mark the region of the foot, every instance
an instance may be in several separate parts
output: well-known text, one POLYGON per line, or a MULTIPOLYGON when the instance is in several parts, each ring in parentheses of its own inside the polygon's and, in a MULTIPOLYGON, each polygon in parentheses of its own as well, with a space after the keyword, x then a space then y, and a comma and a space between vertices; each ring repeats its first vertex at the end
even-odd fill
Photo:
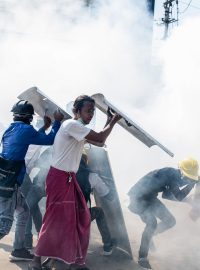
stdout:
POLYGON ((23 248, 21 249, 16 249, 12 251, 9 257, 9 260, 12 261, 31 261, 33 259, 34 255, 30 253, 27 249, 23 248))
POLYGON ((102 255, 105 256, 110 256, 112 254, 113 250, 114 247, 112 243, 109 245, 104 245, 103 250, 103 251, 102 255))
POLYGON ((150 264, 147 258, 139 258, 138 263, 143 269, 152 269, 150 264))
POLYGON ((116 240, 114 239, 112 239, 110 244, 104 244, 103 248, 103 252, 102 255, 106 256, 110 256, 112 253, 114 248, 117 244, 116 240))

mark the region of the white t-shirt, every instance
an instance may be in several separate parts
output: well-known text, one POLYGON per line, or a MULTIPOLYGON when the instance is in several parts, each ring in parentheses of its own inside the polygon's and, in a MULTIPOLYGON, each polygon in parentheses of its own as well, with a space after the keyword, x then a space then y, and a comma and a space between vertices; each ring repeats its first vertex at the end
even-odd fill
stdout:
POLYGON ((94 189, 100 197, 104 197, 105 196, 109 193, 109 189, 107 185, 106 185, 98 174, 94 173, 90 173, 89 176, 89 181, 92 189, 94 189))
POLYGON ((68 172, 74 172, 76 173, 79 167, 83 148, 84 147, 85 137, 89 134, 90 130, 89 128, 83 125, 80 121, 72 119, 71 119, 64 121, 56 135, 53 147, 52 166, 58 169, 68 172))

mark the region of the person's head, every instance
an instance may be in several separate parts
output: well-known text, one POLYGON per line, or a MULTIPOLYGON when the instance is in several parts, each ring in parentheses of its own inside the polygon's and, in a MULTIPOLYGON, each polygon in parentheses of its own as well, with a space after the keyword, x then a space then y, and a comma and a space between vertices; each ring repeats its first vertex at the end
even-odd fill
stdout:
POLYGON ((21 121, 27 124, 30 124, 33 119, 34 112, 34 108, 32 104, 25 100, 21 100, 14 104, 11 110, 12 113, 13 111, 13 116, 14 116, 13 120, 16 121, 21 121))
POLYGON ((85 95, 80 95, 82 96, 77 97, 75 101, 74 100, 73 108, 73 112, 75 116, 75 119, 81 119, 84 124, 89 124, 94 114, 95 108, 95 103, 94 99, 89 96, 85 95))
POLYGON ((197 160, 193 158, 187 158, 189 159, 185 159, 179 162, 179 168, 183 176, 190 180, 194 181, 198 181, 199 179, 198 175, 199 165, 197 160))

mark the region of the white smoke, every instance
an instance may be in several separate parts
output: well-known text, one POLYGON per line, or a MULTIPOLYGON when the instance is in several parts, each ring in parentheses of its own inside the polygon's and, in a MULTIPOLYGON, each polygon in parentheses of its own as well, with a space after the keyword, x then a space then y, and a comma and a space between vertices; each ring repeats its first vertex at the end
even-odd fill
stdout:
MULTIPOLYGON (((168 166, 176 166, 179 160, 190 155, 200 160, 199 145, 199 109, 199 90, 200 84, 199 67, 200 59, 198 34, 200 23, 200 18, 191 18, 174 31, 170 39, 161 46, 155 66, 150 67, 151 20, 146 13, 145 1, 129 0, 107 0, 94 2, 93 6, 89 8, 84 5, 84 1, 74 0, 50 0, 46 1, 32 0, 27 1, 7 0, 1 1, 0 12, 0 74, 1 104, 0 109, 1 121, 5 124, 11 121, 10 109, 20 93, 31 86, 37 86, 50 97, 63 107, 81 93, 92 94, 100 91, 110 100, 127 112, 150 133, 176 154, 174 160, 161 150, 156 148, 149 149, 117 125, 107 142, 110 159, 119 192, 123 199, 130 186, 146 173, 153 169, 168 166)), ((102 127, 104 123, 101 122, 98 126, 102 127)))
MULTIPOLYGON (((1 32, 0 55, 2 60, 0 67, 2 78, 0 84, 4 97, 4 101, 0 109, 2 119, 10 121, 11 117, 9 111, 18 94, 31 86, 37 86, 60 105, 64 106, 78 95, 83 93, 90 94, 101 91, 106 97, 131 113, 137 121, 145 124, 145 117, 148 123, 147 110, 160 90, 153 86, 154 79, 150 67, 151 20, 148 16, 146 10, 146 1, 140 1, 120 0, 112 1, 108 0, 95 2, 91 8, 86 7, 83 1, 76 0, 54 1, 19 1, 10 0, 2 3, 2 15, 0 25, 1 32)), ((118 127, 108 142, 112 163, 114 167, 121 168, 121 172, 129 171, 135 162, 138 169, 146 154, 150 154, 149 150, 134 138, 118 127), (124 158, 115 160, 115 149, 123 153, 128 146, 130 154, 126 159, 130 161, 124 164, 124 158), (135 152, 140 157, 136 159, 135 152)), ((147 125, 149 131, 154 130, 153 121, 147 125)), ((133 179, 142 172, 136 170, 133 179)), ((146 168, 146 164, 142 164, 142 168, 146 168)), ((120 172, 116 171, 116 175, 120 175, 120 172)))
POLYGON ((3 14, 1 21, 1 56, 3 60, 0 67, 2 76, 1 90, 11 94, 9 98, 16 99, 14 95, 35 84, 58 101, 64 103, 79 94, 85 92, 90 94, 100 90, 107 96, 124 101, 130 100, 130 104, 137 104, 146 94, 147 82, 151 77, 144 74, 144 67, 148 68, 149 44, 148 40, 150 36, 149 29, 149 20, 140 20, 144 17, 145 1, 136 5, 136 1, 101 1, 97 8, 89 9, 84 6, 82 1, 73 1, 20 1, 19 5, 17 1, 8 1, 4 3, 3 14), (140 73, 144 75, 144 79, 140 80, 140 73))
MULTIPOLYGON (((199 134, 200 130, 198 124, 199 112, 200 114, 199 101, 200 95, 199 93, 200 81, 198 76, 200 67, 199 60, 200 55, 199 50, 199 40, 196 34, 199 28, 200 21, 200 17, 190 17, 177 28, 173 32, 169 39, 164 42, 160 42, 160 49, 156 57, 162 69, 162 73, 161 82, 163 86, 157 96, 150 108, 148 120, 151 123, 155 121, 156 125, 160 122, 160 126, 153 126, 156 132, 158 137, 162 136, 171 147, 175 153, 175 157, 172 162, 165 162, 165 165, 175 164, 180 159, 187 156, 191 156, 196 157, 199 161, 199 134)), ((199 233, 199 220, 196 224, 189 219, 189 213, 191 206, 184 203, 175 203, 163 201, 174 215, 177 221, 177 225, 169 231, 155 237, 155 241, 157 248, 155 255, 150 253, 150 258, 152 265, 155 269, 171 270, 180 267, 184 270, 189 269, 199 269, 199 251, 198 253, 199 239, 196 237, 199 233), (159 268, 156 261, 159 257, 159 268)), ((162 159, 156 164, 163 164, 162 159)), ((160 152, 155 155, 160 157, 160 152)))

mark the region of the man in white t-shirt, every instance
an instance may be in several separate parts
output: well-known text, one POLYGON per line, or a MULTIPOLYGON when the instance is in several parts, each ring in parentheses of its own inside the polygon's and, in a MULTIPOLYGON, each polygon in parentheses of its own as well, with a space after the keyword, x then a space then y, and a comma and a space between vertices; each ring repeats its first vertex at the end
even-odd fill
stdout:
POLYGON ((28 270, 41 270, 41 256, 55 258, 64 262, 70 265, 75 264, 83 270, 89 270, 85 265, 86 254, 89 242, 90 228, 91 219, 88 207, 76 179, 76 173, 78 170, 85 141, 87 141, 96 145, 103 146, 107 138, 110 134, 114 126, 121 117, 116 114, 108 116, 107 122, 102 131, 96 132, 86 127, 92 119, 95 109, 95 100, 88 96, 82 95, 75 100, 73 107, 74 118, 64 122, 56 136, 53 147, 53 161, 46 180, 46 189, 47 197, 46 212, 43 220, 43 224, 39 235, 39 239, 35 251, 35 256, 28 270))
POLYGON ((59 134, 55 139, 53 147, 53 154, 52 167, 57 168, 57 169, 69 172, 77 172, 79 167, 82 151, 85 142, 84 138, 89 134, 90 130, 89 128, 84 125, 78 120, 71 119, 66 121, 65 121, 61 127, 59 134))

